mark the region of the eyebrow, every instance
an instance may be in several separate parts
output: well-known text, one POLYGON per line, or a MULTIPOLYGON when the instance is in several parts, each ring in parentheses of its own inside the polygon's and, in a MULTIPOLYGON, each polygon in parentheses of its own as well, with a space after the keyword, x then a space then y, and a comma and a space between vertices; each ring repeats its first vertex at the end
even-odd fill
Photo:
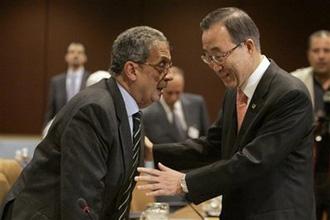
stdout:
MULTIPOLYGON (((215 52, 225 53, 223 52, 217 47, 214 47, 209 50, 212 52, 212 53, 215 52)), ((203 49, 203 53, 207 53, 208 51, 205 49, 203 49)))

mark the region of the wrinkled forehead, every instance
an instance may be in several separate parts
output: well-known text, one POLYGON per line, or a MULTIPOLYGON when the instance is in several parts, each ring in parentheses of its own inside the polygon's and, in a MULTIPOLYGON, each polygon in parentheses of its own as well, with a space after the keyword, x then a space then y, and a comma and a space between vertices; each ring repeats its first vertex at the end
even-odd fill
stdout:
POLYGON ((166 41, 160 41, 156 40, 158 41, 154 41, 151 46, 149 52, 150 52, 149 57, 148 59, 152 59, 150 60, 156 59, 160 59, 165 60, 169 62, 171 61, 171 56, 169 43, 166 41))

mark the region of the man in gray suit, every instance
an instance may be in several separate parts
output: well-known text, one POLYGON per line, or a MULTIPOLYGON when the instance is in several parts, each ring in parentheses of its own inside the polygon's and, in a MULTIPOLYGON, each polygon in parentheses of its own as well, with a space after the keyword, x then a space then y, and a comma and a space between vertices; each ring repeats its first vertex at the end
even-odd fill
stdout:
POLYGON ((259 29, 247 13, 237 8, 220 8, 209 13, 201 22, 203 54, 201 58, 217 75, 227 88, 224 97, 222 108, 222 114, 215 124, 209 129, 206 138, 190 139, 183 143, 169 144, 161 144, 146 148, 160 169, 138 168, 138 170, 149 175, 141 175, 135 180, 148 181, 149 184, 139 186, 140 189, 149 190, 148 194, 153 196, 166 195, 184 194, 189 201, 199 203, 216 196, 222 195, 222 207, 220 220, 315 220, 315 213, 313 189, 312 152, 313 110, 308 91, 302 82, 289 74, 261 53, 259 29), (182 170, 196 168, 184 174, 170 168, 182 170))
POLYGON ((143 132, 139 108, 143 108, 159 100, 162 90, 168 82, 167 73, 171 65, 171 58, 168 41, 164 35, 159 31, 146 26, 141 26, 126 30, 115 39, 112 48, 111 77, 85 89, 69 101, 56 116, 47 135, 37 147, 32 160, 26 167, 11 190, 6 197, 0 209, 0 219, 22 219, 79 220, 85 219, 106 220, 120 220, 128 218, 131 193, 135 185, 132 178, 137 174, 136 167, 143 162, 143 132))
POLYGON ((67 52, 65 56, 65 60, 68 66, 67 71, 51 78, 49 91, 48 98, 47 111, 45 115, 45 119, 44 126, 48 123, 65 104, 75 95, 82 89, 85 88, 86 81, 88 77, 89 73, 85 70, 84 65, 87 61, 87 57, 85 52, 85 48, 83 44, 75 42, 71 42, 67 49, 67 52))
POLYGON ((184 72, 179 68, 174 66, 170 68, 169 75, 172 79, 164 90, 161 99, 143 110, 145 131, 146 136, 154 143, 170 143, 183 141, 189 138, 197 138, 206 134, 209 122, 208 115, 204 100, 202 96, 187 93, 183 93, 184 89, 184 72))

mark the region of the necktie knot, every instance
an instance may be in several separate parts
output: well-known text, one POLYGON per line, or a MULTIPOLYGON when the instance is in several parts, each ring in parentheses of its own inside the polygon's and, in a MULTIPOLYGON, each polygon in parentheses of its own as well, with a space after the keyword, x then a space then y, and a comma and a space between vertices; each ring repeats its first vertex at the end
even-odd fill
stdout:
POLYGON ((135 113, 134 112, 133 117, 134 119, 141 120, 142 114, 142 113, 143 112, 139 111, 135 113))
POLYGON ((238 89, 237 92, 237 100, 239 104, 247 104, 248 100, 248 98, 241 89, 238 89))

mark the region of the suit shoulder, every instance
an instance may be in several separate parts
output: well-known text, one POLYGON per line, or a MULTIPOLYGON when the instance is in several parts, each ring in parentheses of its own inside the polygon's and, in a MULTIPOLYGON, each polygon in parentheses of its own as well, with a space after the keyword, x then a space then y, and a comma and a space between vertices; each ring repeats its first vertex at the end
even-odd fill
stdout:
POLYGON ((58 74, 52 77, 51 78, 51 82, 57 82, 62 80, 66 78, 66 73, 60 73, 62 74, 58 74))
POLYGON ((188 100, 198 102, 204 102, 204 100, 203 96, 197 94, 187 93, 183 93, 182 98, 186 98, 188 100))
POLYGON ((155 115, 158 115, 160 110, 161 110, 162 107, 159 101, 152 103, 151 105, 143 109, 142 110, 144 116, 146 116, 143 118, 149 118, 155 115))
POLYGON ((309 97, 309 93, 304 83, 299 79, 293 76, 282 69, 276 73, 276 77, 275 77, 270 89, 273 90, 274 94, 278 94, 278 97, 282 97, 285 95, 294 91, 300 93, 302 93, 309 97))
POLYGON ((294 76, 300 79, 303 79, 307 77, 311 74, 312 74, 313 70, 312 67, 308 67, 304 68, 301 68, 296 70, 290 73, 294 76))

